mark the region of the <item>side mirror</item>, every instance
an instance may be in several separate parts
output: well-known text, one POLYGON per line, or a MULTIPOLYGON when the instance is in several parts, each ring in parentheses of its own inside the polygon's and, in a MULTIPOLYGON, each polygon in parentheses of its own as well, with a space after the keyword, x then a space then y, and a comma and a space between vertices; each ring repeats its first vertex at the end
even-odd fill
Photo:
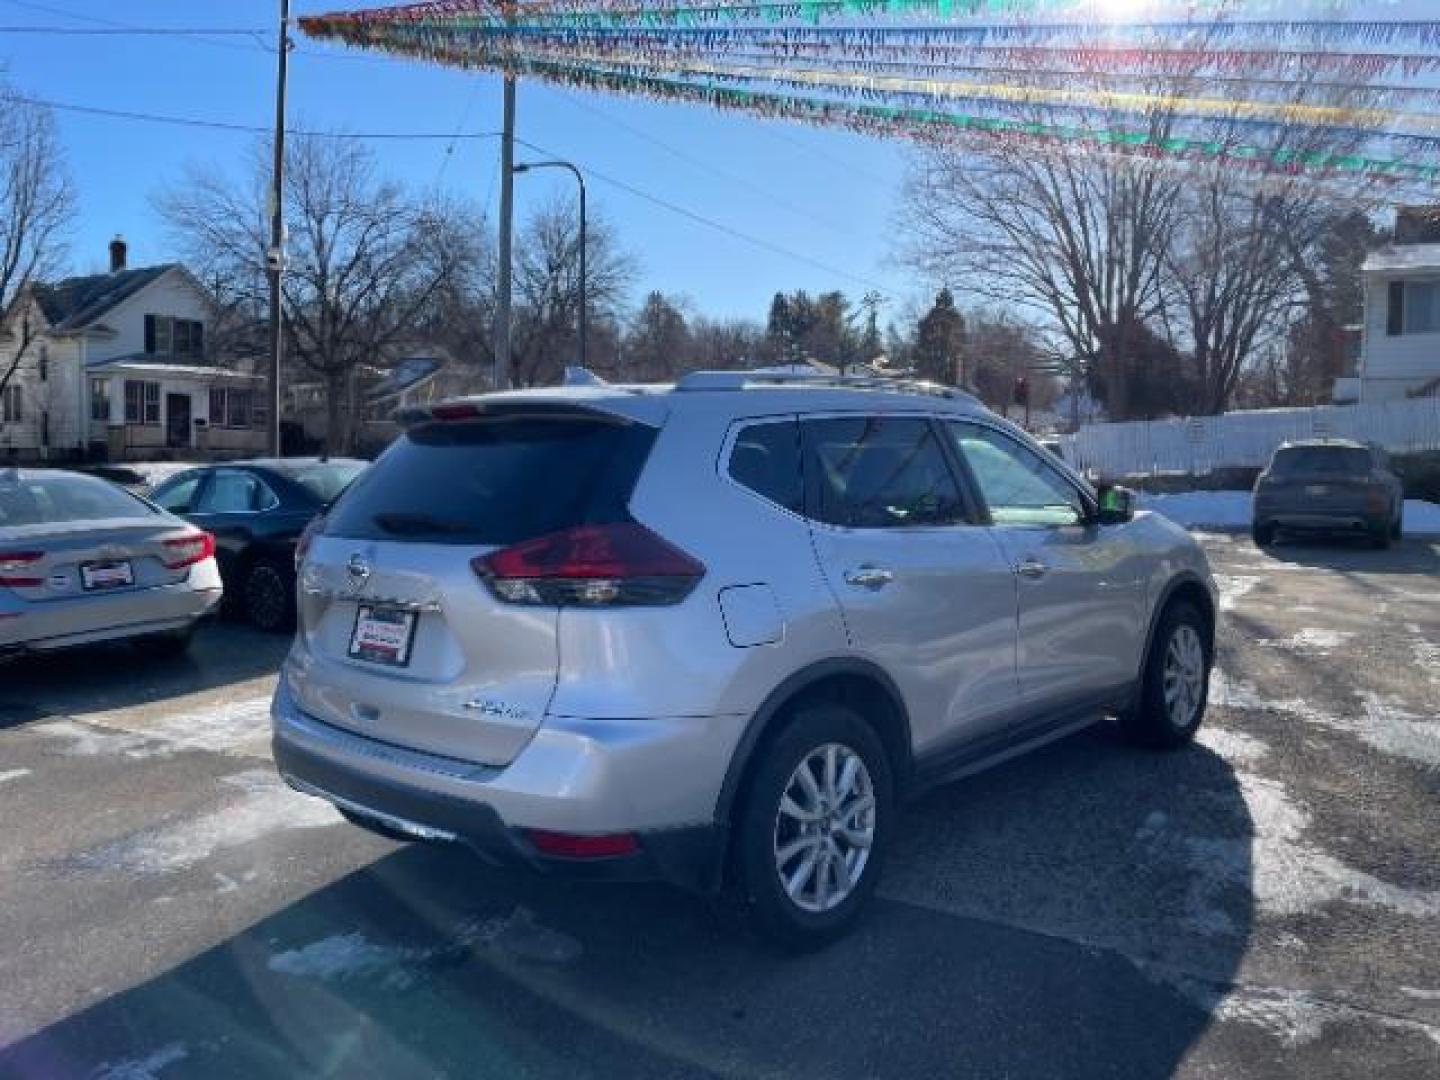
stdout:
POLYGON ((1120 485, 1104 484, 1097 489, 1098 507, 1096 522, 1101 525, 1110 525, 1123 524, 1133 520, 1136 502, 1134 492, 1120 485))

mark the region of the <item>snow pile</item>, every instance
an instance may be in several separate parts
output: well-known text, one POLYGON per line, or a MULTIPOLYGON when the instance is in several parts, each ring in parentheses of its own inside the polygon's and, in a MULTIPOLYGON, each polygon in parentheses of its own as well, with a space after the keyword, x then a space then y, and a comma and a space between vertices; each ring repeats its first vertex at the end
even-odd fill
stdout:
MULTIPOLYGON (((1243 491, 1201 491, 1166 494, 1139 493, 1139 508, 1157 512, 1188 528, 1233 529, 1248 529, 1252 522, 1252 493, 1243 491)), ((1407 535, 1440 536, 1440 505, 1420 500, 1406 500, 1403 525, 1407 535)))

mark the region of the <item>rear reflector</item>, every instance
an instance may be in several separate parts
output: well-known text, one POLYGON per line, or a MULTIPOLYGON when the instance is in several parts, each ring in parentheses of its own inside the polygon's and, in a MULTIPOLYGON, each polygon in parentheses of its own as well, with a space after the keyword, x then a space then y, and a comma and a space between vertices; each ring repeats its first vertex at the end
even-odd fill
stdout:
POLYGON ((19 588, 38 587, 44 584, 44 578, 27 575, 26 570, 32 570, 33 566, 44 558, 44 552, 25 551, 23 552, 0 552, 0 586, 19 588))
POLYGON ((165 540, 166 556, 163 564, 167 569, 176 570, 193 565, 213 556, 216 549, 214 536, 206 532, 201 531, 184 536, 165 540))
POLYGON ((676 604, 685 598, 705 574, 705 566, 639 523, 624 522, 602 525, 586 525, 526 541, 473 560, 472 565, 498 599, 512 604, 601 607, 676 604))
POLYGON ((590 835, 579 835, 529 829, 527 835, 538 851, 546 855, 569 858, 586 859, 619 857, 634 854, 639 850, 638 841, 634 833, 590 835))

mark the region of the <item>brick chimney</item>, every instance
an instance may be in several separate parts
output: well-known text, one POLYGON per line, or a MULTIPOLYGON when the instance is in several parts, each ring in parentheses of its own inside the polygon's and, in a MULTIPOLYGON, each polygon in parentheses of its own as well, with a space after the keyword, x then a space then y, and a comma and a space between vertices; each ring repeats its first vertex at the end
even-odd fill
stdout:
POLYGON ((109 246, 110 264, 110 270, 112 274, 124 271, 127 266, 127 258, 128 246, 122 235, 117 235, 111 242, 109 246))

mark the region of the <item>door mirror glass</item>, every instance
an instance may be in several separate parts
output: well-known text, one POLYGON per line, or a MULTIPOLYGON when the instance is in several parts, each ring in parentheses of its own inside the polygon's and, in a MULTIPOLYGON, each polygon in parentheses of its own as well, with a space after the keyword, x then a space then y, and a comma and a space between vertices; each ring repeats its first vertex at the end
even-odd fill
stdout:
POLYGON ((1097 521, 1100 525, 1122 524, 1133 520, 1135 508, 1135 497, 1132 491, 1122 486, 1106 484, 1097 489, 1098 505, 1097 521))

